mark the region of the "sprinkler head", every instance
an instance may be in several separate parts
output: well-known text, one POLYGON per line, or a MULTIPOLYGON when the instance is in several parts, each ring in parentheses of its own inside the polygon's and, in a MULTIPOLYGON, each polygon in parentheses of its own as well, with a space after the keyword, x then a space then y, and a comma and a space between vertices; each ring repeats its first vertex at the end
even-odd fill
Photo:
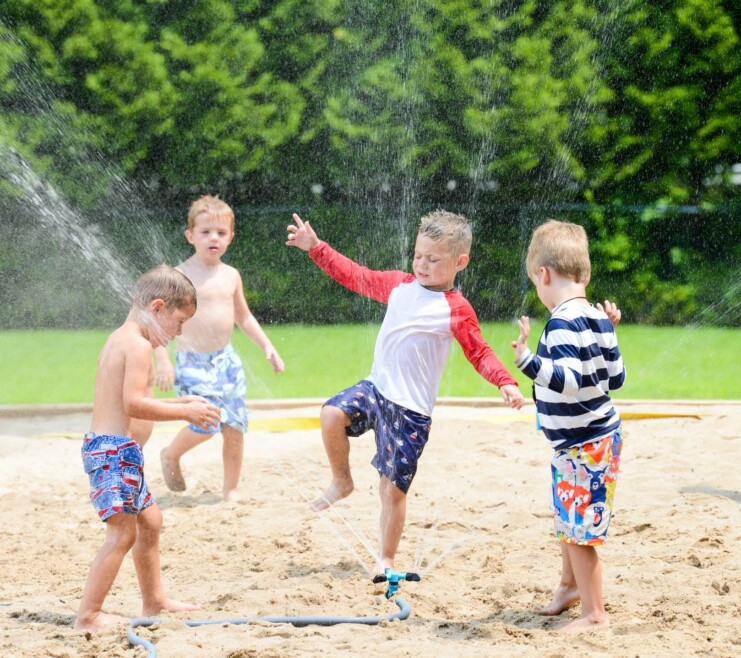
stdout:
POLYGON ((380 574, 374 577, 373 582, 374 583, 388 582, 388 587, 385 595, 388 600, 399 591, 399 582, 404 580, 408 581, 417 582, 421 580, 420 576, 416 573, 410 572, 396 572, 390 568, 386 568, 384 574, 380 574))

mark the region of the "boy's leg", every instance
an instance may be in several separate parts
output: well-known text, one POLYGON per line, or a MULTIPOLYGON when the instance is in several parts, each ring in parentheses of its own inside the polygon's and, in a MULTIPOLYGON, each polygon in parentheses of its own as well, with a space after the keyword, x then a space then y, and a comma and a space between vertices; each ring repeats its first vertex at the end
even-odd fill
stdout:
POLYGON ((222 451, 223 457, 224 478, 223 495, 225 500, 235 500, 239 499, 238 487, 243 460, 244 444, 244 436, 243 432, 228 425, 222 424, 223 447, 222 451))
POLYGON ((549 605, 536 607, 533 611, 537 614, 548 616, 554 616, 572 607, 579 602, 579 594, 570 559, 565 542, 560 542, 562 561, 561 579, 557 588, 549 605))
POLYGON ((381 535, 380 560, 377 571, 382 574, 385 568, 394 568, 394 560, 400 541, 405 522, 407 495, 391 482, 385 475, 380 476, 379 491, 381 502, 380 531, 381 535))
POLYGON ((199 605, 191 604, 171 599, 166 596, 161 577, 159 540, 162 524, 162 514, 157 504, 152 504, 137 515, 137 534, 132 553, 136 572, 142 596, 142 616, 151 617, 162 611, 171 612, 200 609, 199 605))
POLYGON ((609 618, 604 608, 602 586, 602 574, 601 563, 595 547, 572 544, 566 544, 565 547, 568 554, 582 605, 582 614, 580 618, 564 624, 557 629, 561 631, 578 631, 590 628, 609 625, 609 618))
POLYGON ((74 628, 80 630, 98 630, 114 623, 127 623, 128 619, 120 616, 103 613, 102 608, 106 596, 109 592, 126 554, 134 545, 136 538, 136 516, 120 512, 108 518, 106 522, 106 537, 103 545, 92 562, 85 586, 77 617, 74 623, 74 628))
POLYGON ((185 491, 186 485, 180 465, 180 459, 185 453, 211 438, 214 434, 204 434, 193 431, 187 426, 180 430, 180 431, 169 445, 161 451, 160 455, 164 479, 168 488, 173 491, 185 491))
POLYGON ((350 443, 345 429, 350 423, 349 417, 339 408, 326 404, 322 409, 320 415, 323 442, 332 473, 332 481, 323 494, 311 504, 311 508, 317 512, 327 508, 337 501, 348 496, 352 491, 354 487, 349 464, 350 443))

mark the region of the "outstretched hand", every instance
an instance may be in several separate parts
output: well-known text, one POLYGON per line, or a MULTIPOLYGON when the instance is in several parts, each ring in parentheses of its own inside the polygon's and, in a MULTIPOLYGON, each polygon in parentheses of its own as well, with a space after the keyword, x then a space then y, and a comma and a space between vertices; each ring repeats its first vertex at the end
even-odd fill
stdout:
POLYGON ((517 340, 511 342, 511 346, 515 351, 515 355, 518 359, 524 352, 528 350, 528 345, 527 343, 530 332, 529 316, 522 316, 518 321, 520 332, 517 340))
POLYGON ((606 314, 613 325, 615 328, 619 323, 621 319, 621 312, 616 304, 612 303, 608 300, 605 300, 604 307, 599 303, 595 304, 598 310, 606 314))
POLYGON ((220 420, 220 409, 203 398, 199 396, 185 396, 177 401, 186 404, 185 419, 205 430, 210 431, 215 427, 218 427, 220 420))
POLYGON ((288 233, 287 246, 294 246, 306 251, 313 249, 321 243, 313 229, 310 225, 308 221, 304 222, 298 214, 294 213, 292 217, 295 223, 287 226, 288 233))
POLYGON ((524 398, 518 386, 509 384, 508 385, 504 385, 499 389, 505 403, 513 409, 521 409, 524 403, 524 398))

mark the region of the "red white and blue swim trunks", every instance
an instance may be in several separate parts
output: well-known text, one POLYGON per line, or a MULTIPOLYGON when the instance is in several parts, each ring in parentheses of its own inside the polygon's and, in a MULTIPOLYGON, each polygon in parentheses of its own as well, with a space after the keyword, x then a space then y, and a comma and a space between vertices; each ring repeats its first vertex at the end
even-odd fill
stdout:
POLYGON ((372 429, 375 433, 376 441, 376 453, 371 462, 381 475, 385 476, 402 492, 407 493, 417 470, 417 464, 429 437, 431 418, 418 412, 404 408, 388 400, 382 396, 373 383, 367 380, 362 380, 357 384, 340 392, 324 404, 338 408, 349 417, 350 423, 346 429, 347 436, 356 437, 372 429))
MULTIPOLYGON (((177 351, 175 362, 175 388, 178 396, 197 395, 206 399, 221 410, 220 422, 243 432, 247 431, 248 421, 246 403, 247 384, 242 361, 232 345, 228 345, 222 349, 211 353, 202 353, 177 351)), ((189 429, 200 434, 213 434, 220 431, 219 425, 207 431, 196 425, 190 424, 189 429)))
POLYGON ((143 472, 144 457, 141 446, 133 438, 117 435, 98 435, 88 432, 84 437, 83 445, 81 451, 84 468, 89 477, 90 485, 90 499, 100 519, 105 521, 116 513, 138 514, 155 502, 145 482, 143 472))
POLYGON ((551 462, 552 482, 552 506, 556 536, 564 542, 582 545, 599 545, 604 543, 612 515, 614 495, 616 487, 622 447, 621 431, 619 427, 610 435, 582 445, 555 451, 551 462))

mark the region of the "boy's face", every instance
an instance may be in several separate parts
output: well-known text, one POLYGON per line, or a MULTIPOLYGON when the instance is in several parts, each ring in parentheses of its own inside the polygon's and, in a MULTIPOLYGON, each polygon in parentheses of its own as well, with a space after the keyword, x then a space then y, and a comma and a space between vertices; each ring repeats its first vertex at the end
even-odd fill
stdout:
POLYGON ((467 266, 469 259, 467 254, 454 255, 444 240, 434 240, 428 236, 418 235, 416 240, 413 264, 413 271, 418 282, 427 289, 434 291, 443 291, 451 289, 454 284, 456 274, 467 266))
POLYGON ((197 255, 206 262, 213 263, 218 262, 226 251, 234 236, 230 218, 226 216, 209 216, 201 213, 196 219, 192 230, 186 230, 185 235, 188 242, 194 246, 197 255))
POLYGON ((149 333, 149 340, 154 348, 166 345, 177 336, 181 335, 184 323, 194 315, 196 310, 195 306, 189 305, 183 308, 168 309, 163 300, 157 299, 151 302, 149 309, 151 316, 154 320, 152 329, 149 333))

